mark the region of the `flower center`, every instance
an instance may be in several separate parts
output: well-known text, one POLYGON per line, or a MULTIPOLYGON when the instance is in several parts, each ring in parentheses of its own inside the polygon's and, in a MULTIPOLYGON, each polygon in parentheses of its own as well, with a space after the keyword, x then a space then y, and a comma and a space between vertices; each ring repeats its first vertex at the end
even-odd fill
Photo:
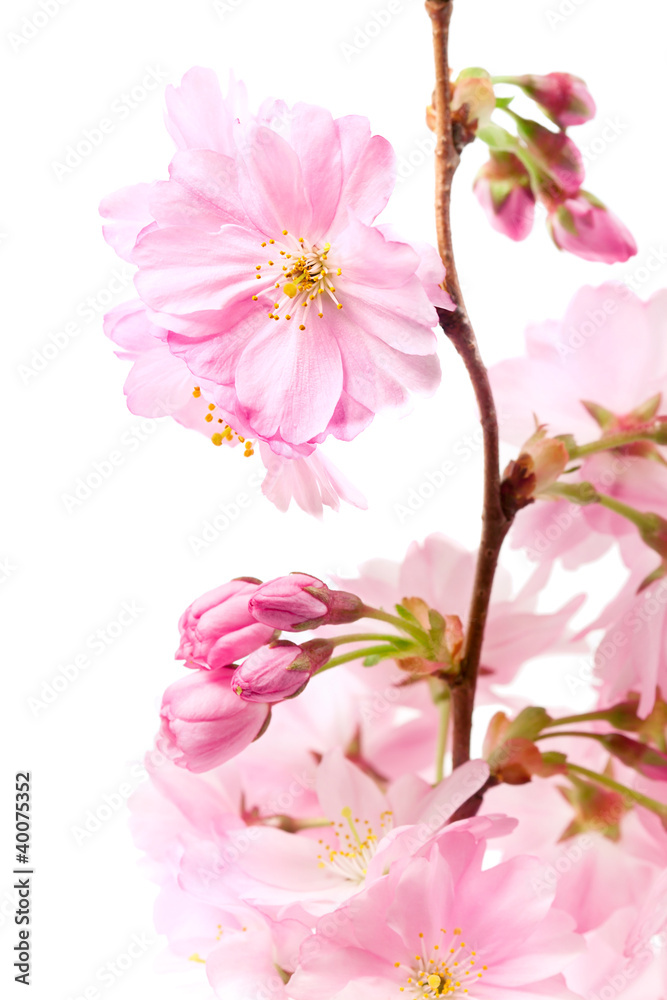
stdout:
MULTIPOLYGON (((278 260, 269 259, 267 263, 256 265, 257 280, 271 279, 275 297, 274 305, 268 314, 269 318, 277 321, 281 319, 290 320, 294 318, 300 320, 299 329, 304 330, 307 311, 316 312, 319 319, 324 316, 324 303, 330 299, 338 309, 344 308, 336 296, 334 277, 342 273, 341 269, 333 266, 328 259, 331 249, 330 243, 308 245, 303 237, 291 237, 287 230, 283 230, 281 241, 271 239, 261 243, 262 247, 270 246, 270 251, 278 260)), ((258 301, 259 295, 253 295, 253 300, 258 301)))
MULTIPOLYGON (((235 445, 237 442, 244 445, 244 457, 251 457, 254 453, 253 442, 244 438, 231 428, 232 427, 221 418, 214 416, 214 412, 216 408, 215 404, 209 402, 204 418, 205 422, 213 426, 218 425, 223 425, 211 435, 211 440, 214 445, 220 446, 224 443, 235 445)), ((198 399, 202 396, 200 387, 196 386, 191 394, 198 399)))
MULTIPOLYGON (((433 998, 470 995, 475 980, 483 978, 483 971, 476 971, 480 968, 485 971, 489 967, 477 964, 477 953, 466 945, 465 941, 460 940, 462 933, 461 928, 456 928, 449 934, 446 929, 441 928, 441 941, 433 946, 430 957, 427 958, 425 952, 415 955, 414 962, 407 966, 407 985, 398 987, 400 991, 418 1000, 433 1000, 433 998)), ((395 962, 394 968, 406 968, 405 963, 395 962)), ((424 936, 421 932, 419 937, 423 943, 424 936)))
POLYGON ((345 807, 342 812, 345 822, 337 822, 332 821, 331 825, 337 837, 337 847, 332 847, 321 839, 319 842, 327 853, 318 855, 320 868, 328 868, 344 879, 358 884, 365 880, 368 865, 376 852, 378 841, 393 828, 392 812, 388 811, 381 814, 379 836, 373 831, 372 826, 368 821, 353 817, 350 807, 345 807))

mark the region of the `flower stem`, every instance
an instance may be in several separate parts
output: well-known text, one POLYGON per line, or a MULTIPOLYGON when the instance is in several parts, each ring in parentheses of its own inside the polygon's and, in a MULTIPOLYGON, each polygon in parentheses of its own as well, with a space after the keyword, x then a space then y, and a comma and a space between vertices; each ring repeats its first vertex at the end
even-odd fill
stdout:
POLYGON ((393 646, 384 645, 379 647, 379 645, 358 650, 354 650, 331 659, 316 671, 318 675, 341 664, 370 656, 379 656, 383 658, 389 658, 397 656, 397 649, 393 646))
POLYGON ((423 630, 402 618, 379 609, 364 606, 364 615, 365 617, 386 622, 403 631, 411 635, 421 644, 424 642, 425 634, 423 630))
POLYGON ((575 445, 568 449, 571 460, 600 452, 618 448, 641 441, 654 440, 655 432, 633 430, 610 435, 582 445, 575 445))
MULTIPOLYGON (((338 636, 334 638, 329 638, 328 641, 332 646, 337 646, 353 642, 370 641, 380 641, 387 642, 393 640, 394 636, 384 633, 350 633, 342 636, 338 636)), ((409 640, 402 640, 406 642, 409 640)))
POLYGON ((435 785, 439 784, 443 779, 444 775, 444 763, 445 759, 451 711, 451 698, 449 696, 443 697, 440 703, 440 716, 436 754, 435 777, 435 785))
POLYGON ((667 804, 659 802, 621 784, 606 776, 577 765, 567 762, 567 771, 585 776, 589 779, 610 789, 664 818, 667 818, 667 804))
MULTIPOLYGON (((435 93, 436 131, 435 165, 436 179, 435 210, 439 252, 447 272, 447 287, 456 305, 454 313, 438 308, 440 324, 464 362, 474 390, 480 414, 484 446, 484 483, 483 524, 460 673, 452 684, 453 766, 457 767, 470 759, 470 739, 476 683, 489 604, 500 549, 511 524, 512 514, 504 511, 501 501, 498 422, 488 374, 480 355, 475 335, 466 310, 454 259, 450 217, 450 206, 452 183, 460 158, 452 128, 448 55, 448 39, 453 0, 427 0, 426 9, 432 21, 436 79, 435 93)), ((473 797, 469 807, 471 816, 479 808, 480 798, 473 797)))

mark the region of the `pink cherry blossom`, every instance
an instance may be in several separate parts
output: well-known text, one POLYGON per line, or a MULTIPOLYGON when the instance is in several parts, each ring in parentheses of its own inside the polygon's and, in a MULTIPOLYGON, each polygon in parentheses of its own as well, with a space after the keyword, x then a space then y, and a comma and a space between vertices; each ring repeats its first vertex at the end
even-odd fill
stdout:
POLYGON ((549 206, 548 228, 556 246, 586 260, 607 263, 624 262, 637 253, 637 246, 633 236, 622 222, 599 201, 587 192, 581 191, 575 195, 549 206))
POLYGON ((261 586, 261 581, 238 579, 222 585, 201 596, 186 609, 179 622, 181 641, 176 657, 185 660, 187 666, 212 670, 233 664, 237 660, 255 651, 274 637, 274 629, 257 622, 248 609, 248 602, 261 586))
POLYGON ((553 908, 553 892, 540 897, 531 889, 531 879, 541 866, 536 858, 520 857, 481 871, 485 845, 464 831, 450 831, 425 854, 394 865, 387 876, 373 883, 338 910, 335 922, 323 917, 313 938, 304 942, 298 967, 288 985, 294 1000, 345 1000, 361 994, 369 1000, 385 1000, 402 990, 405 997, 473 996, 485 1000, 507 1000, 515 996, 573 998, 561 974, 585 947, 582 939, 573 932, 571 918, 553 908))
POLYGON ((389 239, 372 222, 385 205, 393 186, 394 156, 387 141, 371 134, 367 121, 352 116, 334 121, 327 111, 301 104, 290 110, 276 102, 265 106, 254 119, 245 112, 244 96, 235 89, 226 100, 209 71, 193 70, 169 97, 170 127, 180 148, 172 162, 169 181, 124 190, 103 203, 107 238, 140 266, 136 282, 140 294, 167 330, 170 351, 184 358, 196 378, 215 385, 214 402, 236 411, 251 435, 264 439, 278 454, 296 450, 305 457, 329 433, 346 440, 356 435, 380 408, 403 406, 412 392, 431 393, 440 376, 433 329, 438 319, 426 289, 436 288, 436 305, 453 308, 441 286, 445 271, 439 264, 436 282, 422 283, 423 260, 408 244, 389 239))
POLYGON ((216 670, 198 670, 172 684, 164 693, 161 711, 161 726, 157 744, 160 751, 180 766, 195 772, 206 771, 235 756, 258 736, 269 719, 269 705, 244 702, 233 693, 231 686, 234 671, 224 668, 216 670))

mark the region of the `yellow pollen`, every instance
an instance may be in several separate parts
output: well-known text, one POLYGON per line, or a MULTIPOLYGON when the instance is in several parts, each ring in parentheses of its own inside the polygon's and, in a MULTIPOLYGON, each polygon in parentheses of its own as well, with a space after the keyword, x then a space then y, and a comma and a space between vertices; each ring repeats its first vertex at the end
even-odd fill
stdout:
POLYGON ((193 397, 198 398, 201 396, 201 391, 200 387, 195 387, 193 390, 193 394, 192 392, 193 397))
POLYGON ((217 446, 222 445, 223 437, 222 433, 214 433, 211 438, 212 443, 217 446))
POLYGON ((205 960, 204 960, 200 957, 198 953, 194 952, 190 957, 189 955, 189 961, 195 962, 198 963, 205 964, 205 960))
POLYGON ((210 423, 213 419, 213 417, 211 413, 207 413, 205 416, 205 420, 210 423))
POLYGON ((305 325, 301 324, 299 325, 299 329, 303 331, 304 330, 306 329, 305 325))
POLYGON ((212 404, 212 403, 208 405, 208 409, 211 411, 215 409, 215 404, 212 404))
POLYGON ((261 265, 257 265, 256 268, 257 271, 261 270, 261 265))
POLYGON ((256 277, 256 279, 261 280, 261 274, 258 274, 254 277, 256 277))
POLYGON ((265 241, 261 243, 261 246, 264 247, 267 245, 266 241, 265 241))
POLYGON ((258 297, 257 295, 253 295, 252 298, 253 301, 258 301, 258 297))
POLYGON ((285 318, 286 320, 290 320, 291 319, 291 315, 290 314, 286 314, 285 318))
POLYGON ((294 298, 298 292, 298 286, 292 282, 288 282, 283 286, 283 290, 290 298, 294 298))
POLYGON ((436 989, 436 990, 440 987, 441 981, 441 977, 435 974, 429 976, 427 980, 428 984, 431 989, 436 989))
POLYGON ((287 230, 283 230, 282 233, 283 235, 287 235, 288 233, 288 231, 287 230))

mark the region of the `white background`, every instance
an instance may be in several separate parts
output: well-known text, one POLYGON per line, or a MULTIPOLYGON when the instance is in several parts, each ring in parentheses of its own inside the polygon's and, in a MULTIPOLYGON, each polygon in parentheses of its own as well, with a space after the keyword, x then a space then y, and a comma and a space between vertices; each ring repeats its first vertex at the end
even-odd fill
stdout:
MULTIPOLYGON (((215 68, 225 80, 230 67, 248 84, 255 104, 268 95, 323 104, 337 114, 360 113, 394 144, 406 175, 384 217, 407 236, 432 240, 432 168, 419 149, 430 138, 423 121, 432 86, 430 28, 420 0, 401 0, 384 28, 366 27, 389 0, 342 0, 325 4, 244 0, 173 0, 43 0, 52 13, 45 25, 37 2, 5 0, 1 14, 3 140, 0 239, 6 360, 2 371, 4 511, 0 541, 4 676, 2 782, 0 786, 0 983, 12 980, 11 820, 13 773, 31 769, 34 795, 34 982, 31 997, 71 1000, 96 984, 104 997, 182 996, 182 989, 155 973, 158 941, 111 987, 100 986, 97 970, 124 953, 134 932, 151 933, 153 888, 140 873, 122 808, 81 845, 74 830, 122 786, 139 783, 136 764, 154 736, 161 690, 181 672, 173 660, 179 612, 200 592, 238 574, 267 577, 298 568, 322 575, 351 573, 359 562, 378 555, 400 559, 409 541, 439 529, 473 546, 478 532, 480 459, 475 443, 465 459, 465 437, 476 432, 474 413, 458 360, 443 342, 444 389, 408 419, 381 419, 356 442, 326 449, 369 498, 370 513, 348 509, 319 523, 294 510, 282 516, 259 496, 198 555, 190 543, 219 512, 246 491, 252 463, 168 421, 146 428, 126 411, 122 391, 126 365, 116 360, 99 324, 114 270, 124 271, 102 239, 96 205, 105 194, 125 184, 164 176, 173 147, 162 123, 162 88, 196 64, 215 68), (449 457, 460 472, 413 516, 401 519, 395 508, 449 457), (67 175, 58 180, 53 165, 103 117, 112 117, 113 131, 67 175), (125 460, 86 500, 68 512, 63 497, 117 448, 125 460), (90 663, 51 704, 36 712, 29 703, 82 652, 90 663), (112 627, 125 601, 142 610, 99 655, 89 645, 91 634, 112 627), (111 109, 153 69, 163 82, 123 118, 111 109), (25 375, 50 338, 74 322, 79 333, 36 373, 25 375)), ((466 0, 454 14, 452 65, 480 65, 497 74, 569 70, 585 77, 598 102, 598 118, 572 134, 588 152, 589 188, 612 206, 638 238, 639 255, 627 264, 606 268, 555 252, 539 220, 532 238, 516 246, 490 230, 469 189, 484 150, 468 149, 456 181, 454 219, 458 261, 468 303, 487 362, 518 352, 527 321, 559 316, 577 287, 611 277, 637 279, 645 296, 665 282, 664 269, 652 275, 642 266, 654 247, 665 250, 664 42, 667 17, 656 0, 466 0)), ((114 303, 132 295, 129 281, 114 303)), ((559 597, 575 585, 561 579, 559 597)))

